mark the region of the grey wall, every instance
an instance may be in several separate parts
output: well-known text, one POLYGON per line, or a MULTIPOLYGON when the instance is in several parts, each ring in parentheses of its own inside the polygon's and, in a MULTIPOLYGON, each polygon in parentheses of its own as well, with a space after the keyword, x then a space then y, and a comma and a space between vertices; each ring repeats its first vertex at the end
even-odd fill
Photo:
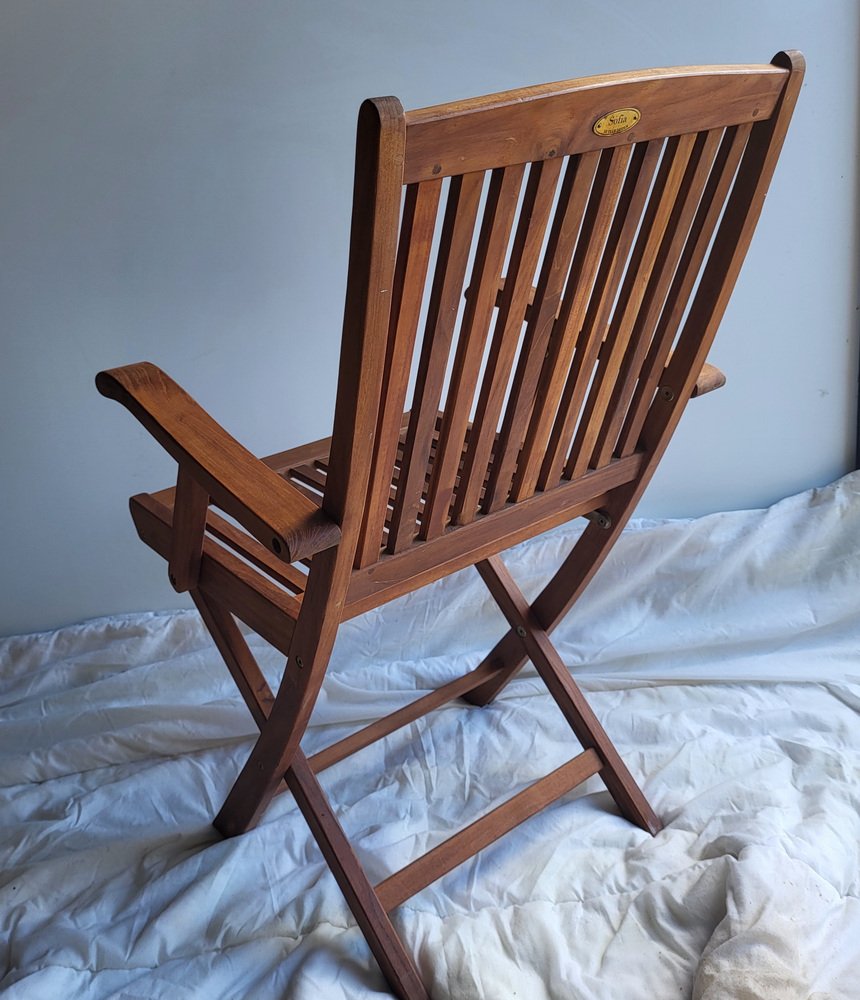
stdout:
POLYGON ((344 279, 355 111, 363 96, 396 93, 408 107, 593 72, 685 63, 768 61, 778 48, 801 47, 809 62, 807 81, 760 226, 712 359, 729 373, 729 388, 694 403, 640 511, 650 515, 687 515, 762 504, 841 475, 852 465, 856 371, 858 5, 852 0, 724 0, 716 4, 654 0, 437 0, 432 4, 335 0, 4 0, 0 6, 0 252, 2 484, 0 634, 42 629, 104 613, 176 606, 162 563, 136 540, 125 508, 128 494, 170 483, 173 467, 124 411, 96 395, 91 379, 99 368, 150 358, 169 371, 250 448, 265 453, 329 432, 344 279))

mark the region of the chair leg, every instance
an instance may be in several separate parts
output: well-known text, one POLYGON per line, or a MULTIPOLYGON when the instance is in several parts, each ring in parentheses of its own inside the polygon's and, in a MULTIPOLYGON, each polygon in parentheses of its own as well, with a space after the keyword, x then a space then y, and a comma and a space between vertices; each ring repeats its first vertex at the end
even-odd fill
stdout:
POLYGON ((635 781, 550 640, 548 633, 498 556, 493 556, 475 566, 521 643, 526 656, 531 659, 576 736, 585 749, 595 749, 603 763, 601 776, 624 816, 653 835, 660 831, 662 825, 635 781))
POLYGON ((429 1000, 429 995, 421 981, 417 968, 401 942, 372 884, 368 879, 303 753, 298 750, 285 778, 337 882, 393 992, 403 1000, 429 1000))
MULTIPOLYGON (((593 521, 589 523, 560 567, 532 605, 533 615, 544 631, 550 633, 566 615, 590 582, 616 542, 635 505, 635 497, 624 495, 611 505, 611 525, 607 528, 593 521)), ((490 703, 517 674, 528 660, 516 631, 512 629, 504 635, 475 670, 485 670, 491 665, 494 672, 492 677, 463 696, 470 703, 480 706, 490 703)))
POLYGON ((202 618, 257 725, 261 726, 269 715, 274 699, 272 692, 232 616, 219 605, 208 598, 198 588, 189 592, 202 618))
POLYGON ((494 671, 492 676, 482 684, 463 694, 462 698, 473 705, 483 707, 493 701, 524 666, 529 661, 515 632, 512 628, 499 641, 475 669, 483 672, 490 668, 494 671))
MULTIPOLYGON (((367 877, 303 753, 299 749, 284 777, 391 989, 402 1000, 430 1000, 414 963, 406 951, 372 885, 367 877)), ((262 727, 269 716, 274 697, 232 616, 200 591, 193 590, 191 596, 258 726, 262 727)))
POLYGON ((336 546, 318 554, 314 560, 314 571, 310 574, 291 642, 288 660, 273 704, 250 755, 214 821, 215 827, 225 836, 238 835, 250 829, 264 810, 291 766, 320 691, 339 625, 345 580, 336 576, 348 578, 348 567, 338 567, 336 546))

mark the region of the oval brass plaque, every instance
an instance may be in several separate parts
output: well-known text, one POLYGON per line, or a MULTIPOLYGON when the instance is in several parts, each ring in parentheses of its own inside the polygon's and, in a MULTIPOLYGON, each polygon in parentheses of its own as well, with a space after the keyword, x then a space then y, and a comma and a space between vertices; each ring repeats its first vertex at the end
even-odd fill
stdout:
POLYGON ((612 136, 626 131, 632 128, 640 121, 641 113, 637 108, 623 108, 612 111, 598 119, 593 126, 593 133, 602 136, 612 136))

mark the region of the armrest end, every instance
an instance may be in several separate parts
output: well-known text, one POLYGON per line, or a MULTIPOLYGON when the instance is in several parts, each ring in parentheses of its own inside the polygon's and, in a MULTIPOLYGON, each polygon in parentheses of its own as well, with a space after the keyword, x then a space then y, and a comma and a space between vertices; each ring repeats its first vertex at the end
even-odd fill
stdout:
POLYGON ((714 365, 706 362, 703 366, 691 395, 694 398, 705 394, 720 388, 726 384, 726 377, 724 373, 714 365))
POLYGON ((119 402, 128 409, 168 452, 207 492, 213 503, 232 516, 263 544, 286 562, 295 562, 338 544, 341 536, 340 527, 314 503, 264 464, 230 435, 166 374, 152 363, 144 362, 101 372, 96 376, 96 387, 101 394, 119 402))

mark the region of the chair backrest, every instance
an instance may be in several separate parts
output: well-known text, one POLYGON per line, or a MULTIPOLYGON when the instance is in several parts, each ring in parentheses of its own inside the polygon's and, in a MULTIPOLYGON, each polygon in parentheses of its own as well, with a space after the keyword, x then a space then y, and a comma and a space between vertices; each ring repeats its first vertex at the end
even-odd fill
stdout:
POLYGON ((752 234, 802 78, 802 57, 781 52, 772 64, 664 69, 572 80, 404 113, 393 97, 365 103, 360 114, 350 267, 336 416, 324 506, 343 524, 343 545, 355 545, 353 566, 362 570, 444 538, 447 551, 489 551, 495 537, 517 540, 592 507, 594 498, 645 473, 659 457, 696 381, 752 234), (459 544, 450 540, 456 532, 473 535, 459 544))

